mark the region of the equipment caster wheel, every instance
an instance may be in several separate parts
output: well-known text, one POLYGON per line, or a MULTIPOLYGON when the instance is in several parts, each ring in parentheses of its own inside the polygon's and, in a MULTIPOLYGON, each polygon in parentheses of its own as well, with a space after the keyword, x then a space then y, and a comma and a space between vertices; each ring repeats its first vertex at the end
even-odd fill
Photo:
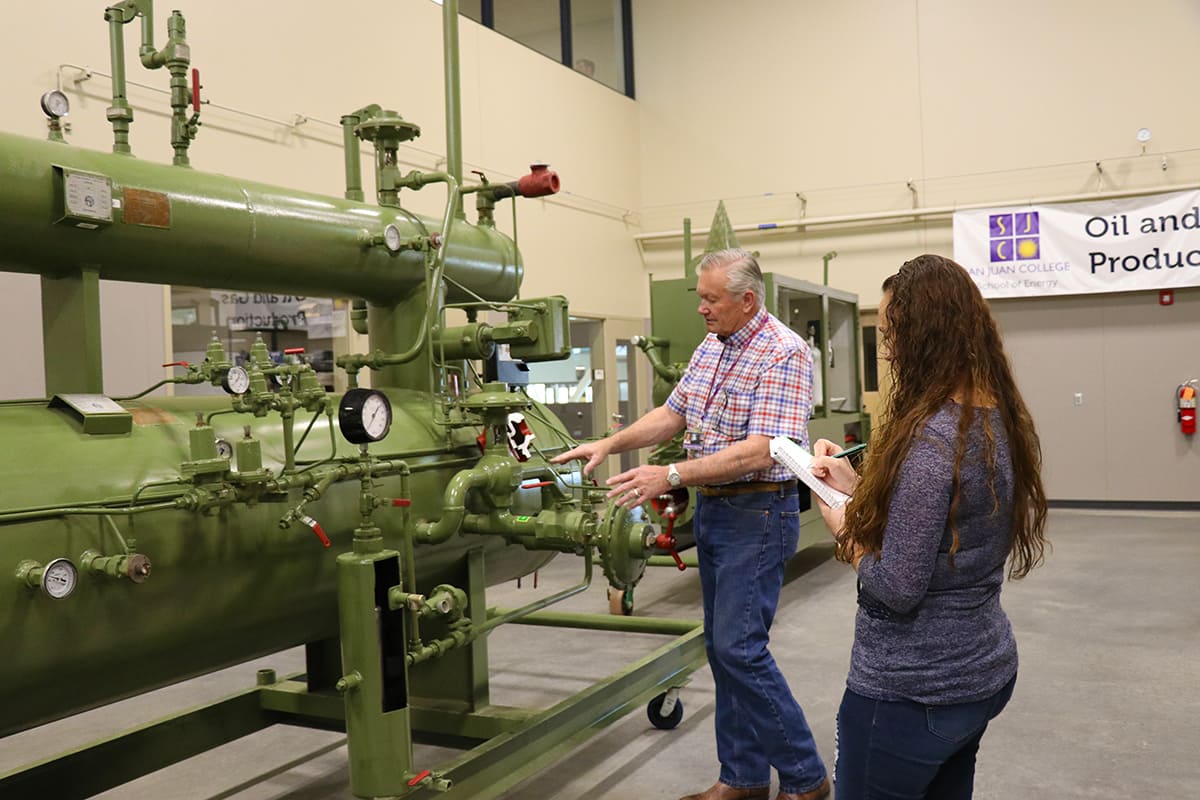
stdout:
POLYGON ((610 614, 617 616, 631 616, 633 612, 634 608, 633 587, 623 590, 619 590, 609 587, 607 592, 610 614))
POLYGON ((655 697, 648 703, 647 710, 648 719, 654 727, 663 730, 670 730, 675 728, 683 718, 684 710, 683 704, 678 698, 679 690, 673 688, 655 697))

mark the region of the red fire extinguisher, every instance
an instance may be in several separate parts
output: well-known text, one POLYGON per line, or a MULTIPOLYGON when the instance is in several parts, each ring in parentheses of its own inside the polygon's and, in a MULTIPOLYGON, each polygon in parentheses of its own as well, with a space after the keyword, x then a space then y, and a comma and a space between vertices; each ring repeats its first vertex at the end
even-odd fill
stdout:
POLYGON ((1184 435, 1193 435, 1196 431, 1197 397, 1196 378, 1181 384, 1177 387, 1177 415, 1181 431, 1184 435))

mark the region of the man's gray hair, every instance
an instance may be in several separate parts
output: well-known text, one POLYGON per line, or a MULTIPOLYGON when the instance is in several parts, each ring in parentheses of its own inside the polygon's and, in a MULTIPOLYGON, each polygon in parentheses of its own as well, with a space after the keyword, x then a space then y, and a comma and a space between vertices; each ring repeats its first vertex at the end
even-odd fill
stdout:
POLYGON ((765 305, 765 287, 762 271, 754 255, 748 251, 738 248, 729 248, 706 254, 697 266, 697 274, 713 268, 727 268, 727 290, 730 295, 737 297, 748 291, 753 292, 758 309, 765 305))

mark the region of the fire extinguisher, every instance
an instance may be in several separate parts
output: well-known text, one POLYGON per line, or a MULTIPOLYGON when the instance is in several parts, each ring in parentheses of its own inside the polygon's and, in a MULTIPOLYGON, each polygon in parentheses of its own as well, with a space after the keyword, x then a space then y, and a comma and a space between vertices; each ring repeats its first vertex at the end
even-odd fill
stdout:
POLYGON ((1189 435, 1195 434, 1196 430, 1197 396, 1196 379, 1192 379, 1178 386, 1176 395, 1177 405, 1177 416, 1182 434, 1189 435))

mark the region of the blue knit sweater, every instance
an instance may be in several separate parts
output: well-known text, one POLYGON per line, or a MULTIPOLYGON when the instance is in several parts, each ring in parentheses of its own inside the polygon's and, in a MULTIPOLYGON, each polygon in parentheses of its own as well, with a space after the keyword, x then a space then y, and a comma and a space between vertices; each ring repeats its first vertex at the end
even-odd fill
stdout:
POLYGON ((1000 604, 1012 519, 1012 466, 1002 421, 996 409, 974 409, 967 448, 960 474, 960 497, 956 520, 960 543, 951 568, 948 557, 952 539, 948 518, 957 427, 964 407, 948 402, 932 417, 910 447, 891 501, 880 560, 868 554, 859 565, 859 603, 848 687, 858 694, 881 700, 909 700, 933 706, 982 700, 998 692, 1017 672, 1017 651, 1009 621, 1000 604), (987 414, 995 441, 995 497, 989 488, 983 422, 987 414))

